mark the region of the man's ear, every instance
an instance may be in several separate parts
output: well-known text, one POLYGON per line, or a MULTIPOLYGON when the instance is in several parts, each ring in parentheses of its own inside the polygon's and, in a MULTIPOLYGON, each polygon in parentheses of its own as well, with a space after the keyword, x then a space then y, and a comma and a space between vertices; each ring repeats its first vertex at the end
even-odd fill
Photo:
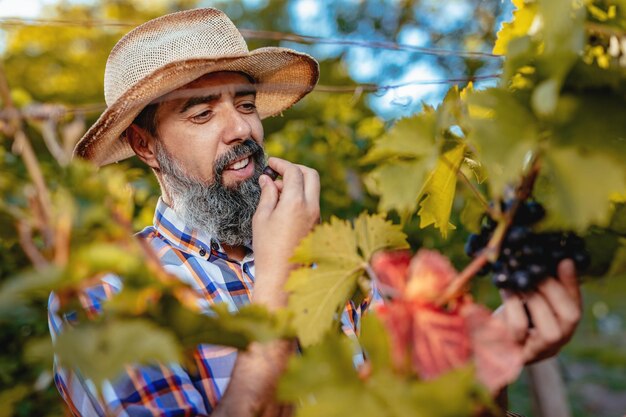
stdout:
POLYGON ((156 139, 147 131, 135 124, 131 124, 126 131, 127 140, 133 150, 141 160, 153 169, 159 169, 159 164, 156 157, 155 143, 156 139))

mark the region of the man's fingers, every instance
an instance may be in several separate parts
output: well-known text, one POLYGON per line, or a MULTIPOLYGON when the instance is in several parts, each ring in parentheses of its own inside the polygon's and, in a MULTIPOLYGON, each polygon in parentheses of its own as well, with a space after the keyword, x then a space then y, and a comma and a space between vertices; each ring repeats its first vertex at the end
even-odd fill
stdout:
POLYGON ((297 165, 302 172, 304 177, 304 189, 305 197, 308 202, 319 202, 320 192, 320 180, 318 172, 314 169, 301 165, 297 165))
POLYGON ((269 176, 265 175, 261 175, 259 179, 259 183, 261 187, 261 194, 258 206, 254 217, 265 217, 272 213, 275 208, 278 201, 279 189, 269 176))
POLYGON ((574 263, 571 259, 565 259, 559 263, 558 268, 558 279, 563 285, 565 289, 576 302, 580 307, 581 303, 581 294, 574 263))
POLYGON ((522 299, 517 295, 507 291, 501 291, 501 295, 503 299, 503 304, 501 308, 502 313, 507 326, 512 333, 516 341, 523 342, 527 336, 529 324, 527 313, 526 313, 522 299))
POLYGON ((563 332, 555 314, 547 300, 546 300, 540 292, 534 292, 527 298, 526 303, 530 316, 533 321, 534 329, 539 335, 538 336, 545 342, 547 346, 551 346, 559 342, 563 336, 563 332))
POLYGON ((283 187, 281 193, 281 199, 298 198, 303 198, 304 180, 304 176, 300 168, 296 165, 286 160, 274 157, 270 157, 268 160, 268 165, 282 176, 283 182, 283 187))
POLYGON ((556 315, 562 332, 567 335, 573 332, 581 316, 581 309, 578 300, 571 296, 571 294, 561 282, 554 279, 547 279, 538 286, 538 290, 543 296, 556 315))

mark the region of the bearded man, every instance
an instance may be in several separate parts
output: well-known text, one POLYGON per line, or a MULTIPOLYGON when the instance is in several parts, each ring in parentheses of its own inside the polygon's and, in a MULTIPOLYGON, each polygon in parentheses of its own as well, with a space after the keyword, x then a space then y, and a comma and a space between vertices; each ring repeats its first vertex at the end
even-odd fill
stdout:
MULTIPOLYGON (((285 306, 287 297, 283 286, 292 267, 289 261, 295 247, 317 222, 319 215, 319 179, 315 170, 277 158, 264 159, 262 118, 281 113, 312 90, 318 79, 318 63, 310 56, 285 48, 262 48, 249 52, 241 34, 223 13, 214 9, 197 9, 163 16, 137 27, 122 38, 110 54, 105 73, 106 110, 76 146, 75 154, 100 166, 136 155, 155 172, 163 192, 155 211, 154 224, 138 234, 154 248, 166 270, 196 290, 198 306, 205 309, 216 303, 226 303, 233 312, 247 303, 261 304, 272 310, 285 306), (265 163, 283 177, 276 182, 262 174, 265 163)), ((118 416, 275 415, 286 410, 269 401, 293 347, 287 340, 263 345, 254 344, 244 353, 223 346, 198 345, 193 357, 199 372, 191 373, 179 365, 127 366, 123 376, 102 385, 102 401, 98 400, 92 383, 81 378, 79 371, 56 366, 56 385, 75 416, 118 416)), ((506 316, 528 350, 527 361, 557 350, 571 335, 581 312, 572 268, 555 284, 560 310, 552 310, 553 296, 543 295, 537 309, 549 318, 536 322, 536 336, 528 337, 528 325, 522 304, 510 301, 506 316)), ((103 278, 103 286, 87 291, 83 300, 86 308, 98 309, 102 302, 121 289, 123 276, 103 278)), ((347 333, 355 332, 363 306, 348 306, 341 320, 347 333)), ((58 301, 53 294, 50 300, 50 325, 53 339, 66 323, 58 313, 58 301)))

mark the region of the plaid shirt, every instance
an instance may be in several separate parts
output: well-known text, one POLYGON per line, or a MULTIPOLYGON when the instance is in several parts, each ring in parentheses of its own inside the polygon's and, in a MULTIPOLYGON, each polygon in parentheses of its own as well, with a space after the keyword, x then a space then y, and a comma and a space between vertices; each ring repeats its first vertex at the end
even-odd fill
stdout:
MULTIPOLYGON (((55 382, 59 391, 75 416, 162 416, 167 417, 209 415, 227 388, 238 350, 228 347, 202 344, 198 346, 193 357, 199 371, 192 374, 177 364, 145 366, 127 366, 124 373, 114 381, 106 381, 100 388, 105 405, 99 399, 93 382, 83 377, 78 370, 68 370, 55 361, 55 382)), ((149 242, 159 257, 165 269, 193 288, 198 296, 197 301, 202 309, 206 311, 213 303, 226 303, 231 311, 237 311, 239 307, 249 303, 254 283, 254 255, 250 250, 241 262, 228 258, 219 243, 208 235, 191 229, 160 199, 155 210, 154 224, 140 232, 139 236, 149 242)), ((102 303, 122 290, 122 279, 113 275, 108 275, 101 280, 101 284, 82 293, 79 300, 89 315, 96 315, 100 312, 102 303)), ((58 299, 54 293, 49 298, 49 325, 53 341, 66 324, 72 321, 71 313, 60 317, 58 299)), ((368 306, 366 302, 359 306, 349 303, 342 315, 342 328, 347 335, 354 335, 358 328, 361 312, 368 306)), ((359 355, 355 355, 355 364, 363 359, 359 355)))

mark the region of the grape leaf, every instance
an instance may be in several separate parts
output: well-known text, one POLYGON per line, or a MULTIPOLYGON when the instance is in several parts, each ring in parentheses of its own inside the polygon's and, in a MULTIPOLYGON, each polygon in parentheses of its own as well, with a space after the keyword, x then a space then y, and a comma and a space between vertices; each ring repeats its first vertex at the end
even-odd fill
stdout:
POLYGON ((408 247, 405 238, 399 227, 384 220, 381 215, 368 216, 363 213, 355 222, 354 228, 347 221, 331 218, 330 223, 317 226, 300 244, 293 253, 292 262, 306 265, 292 272, 285 286, 286 291, 290 292, 288 308, 293 314, 293 324, 303 345, 307 346, 318 342, 324 333, 330 329, 337 313, 341 311, 347 301, 357 288, 357 281, 363 274, 373 252, 381 248, 408 247))
POLYGON ((398 121, 387 133, 377 140, 367 154, 362 158, 361 163, 366 164, 384 162, 389 158, 404 157, 413 158, 426 156, 430 155, 436 132, 436 114, 431 111, 427 111, 409 118, 404 118, 398 121))
MULTIPOLYGON (((390 372, 388 368, 374 367, 371 375, 363 379, 353 367, 354 345, 345 337, 334 335, 321 344, 306 349, 302 355, 291 359, 287 370, 280 380, 278 390, 279 399, 300 404, 295 415, 299 417, 333 416, 342 417, 348 414, 371 417, 384 416, 400 417, 410 415, 429 417, 452 417, 471 416, 480 405, 490 402, 487 396, 475 383, 473 372, 469 367, 454 371, 426 383, 390 372)), ((370 340, 376 337, 372 334, 370 340)))
POLYGON ((134 319, 136 320, 113 321, 96 324, 86 324, 73 328, 69 328, 58 336, 55 345, 55 351, 62 365, 80 370, 87 378, 92 379, 98 386, 104 380, 114 378, 123 370, 124 366, 129 364, 168 363, 180 363, 181 357, 180 350, 175 338, 170 332, 158 327, 146 320, 134 319))
POLYGON ((486 210, 485 206, 473 195, 467 195, 465 199, 465 205, 460 214, 460 220, 466 230, 472 233, 480 233, 481 223, 486 210))
POLYGON ((368 361, 374 369, 379 370, 389 369, 391 366, 391 351, 392 347, 390 341, 383 325, 379 318, 373 314, 368 314, 363 317, 361 327, 361 332, 359 336, 359 342, 364 351, 368 361))
POLYGON ((378 208, 380 211, 387 212, 395 209, 403 218, 416 210, 418 201, 418 197, 422 189, 428 173, 429 168, 429 164, 422 160, 415 160, 413 161, 398 161, 394 163, 380 165, 370 172, 367 178, 368 187, 371 192, 380 196, 378 208))
POLYGON ((512 93, 497 89, 489 89, 468 95, 469 107, 469 124, 471 129, 467 140, 476 145, 478 152, 477 157, 487 171, 489 187, 493 197, 500 196, 507 184, 519 178, 522 172, 525 158, 534 148, 539 136, 539 130, 536 120, 527 107, 517 100, 516 96, 512 93))
POLYGON ((219 303, 212 306, 208 316, 201 316, 183 307, 175 317, 170 317, 169 322, 180 323, 184 321, 191 321, 195 320, 197 324, 195 329, 187 327, 185 333, 180 335, 187 346, 192 347, 198 344, 205 343, 230 346, 243 350, 252 342, 259 342, 263 343, 272 341, 282 338, 289 338, 295 336, 290 324, 290 316, 288 310, 281 310, 274 312, 270 312, 263 306, 253 304, 242 306, 235 312, 229 311, 228 305, 224 303, 219 303))
POLYGON ((459 145, 441 155, 435 169, 430 175, 423 188, 422 195, 427 196, 420 202, 420 209, 418 213, 420 217, 420 227, 424 228, 432 224, 439 229, 443 237, 446 238, 449 229, 456 228, 449 222, 453 200, 455 195, 457 179, 457 173, 464 158, 465 146, 459 145))
POLYGON ((414 338, 410 342, 414 345, 412 361, 414 367, 421 377, 428 379, 435 377, 450 369, 456 368, 466 364, 470 357, 470 342, 464 319, 457 314, 452 314, 445 311, 421 307, 414 312, 412 333, 414 338))
POLYGON ((502 27, 497 34, 497 39, 493 49, 493 53, 503 55, 507 53, 508 46, 511 40, 526 35, 531 27, 536 16, 537 10, 536 4, 519 0, 512 0, 516 8, 513 13, 513 19, 509 22, 502 23, 502 27))
POLYGON ((618 163, 603 154, 581 153, 574 149, 554 147, 544 154, 542 175, 539 180, 536 189, 537 198, 545 204, 548 215, 545 221, 546 227, 570 229, 582 231, 593 224, 605 227, 610 219, 610 202, 609 198, 612 193, 623 193, 626 188, 626 175, 623 164, 618 163))
POLYGON ((373 254, 377 251, 384 248, 390 248, 401 249, 408 248, 407 238, 406 234, 402 232, 401 227, 386 220, 382 214, 369 215, 362 213, 354 222, 354 229, 360 252, 362 259, 369 261, 373 254))
POLYGON ((289 297, 288 308, 294 312, 293 325, 296 329, 302 346, 308 346, 319 341, 324 333, 329 330, 339 309, 343 307, 356 288, 358 278, 362 273, 362 266, 348 267, 342 267, 338 265, 327 266, 322 264, 314 268, 307 269, 301 268, 291 273, 285 289, 291 293, 289 297))

